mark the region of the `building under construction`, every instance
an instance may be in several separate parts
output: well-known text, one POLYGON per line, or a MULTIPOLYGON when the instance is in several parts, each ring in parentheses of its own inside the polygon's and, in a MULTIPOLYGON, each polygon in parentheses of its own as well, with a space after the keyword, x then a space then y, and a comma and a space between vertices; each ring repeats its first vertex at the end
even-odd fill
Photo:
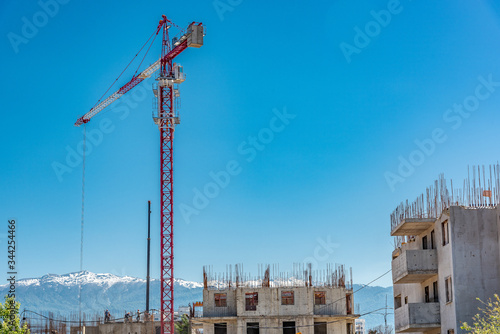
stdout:
POLYGON ((230 266, 225 274, 215 275, 204 267, 203 316, 191 318, 192 330, 202 329, 204 334, 293 334, 297 333, 310 334, 354 334, 354 320, 360 316, 354 313, 352 275, 347 275, 344 266, 328 266, 326 270, 312 272, 311 266, 295 265, 291 274, 280 273, 277 266, 260 267, 258 277, 252 277, 243 273, 242 266, 235 265, 234 272, 230 266))
POLYGON ((410 333, 449 334, 465 332, 460 328, 463 322, 471 323, 474 315, 478 313, 478 308, 483 306, 477 298, 486 301, 499 291, 500 280, 500 164, 488 167, 473 167, 459 189, 453 188, 453 182, 448 182, 442 176, 420 196, 413 202, 406 202, 397 207, 391 216, 391 235, 396 237, 396 248, 392 255, 392 272, 394 288, 394 313, 396 333, 410 333))

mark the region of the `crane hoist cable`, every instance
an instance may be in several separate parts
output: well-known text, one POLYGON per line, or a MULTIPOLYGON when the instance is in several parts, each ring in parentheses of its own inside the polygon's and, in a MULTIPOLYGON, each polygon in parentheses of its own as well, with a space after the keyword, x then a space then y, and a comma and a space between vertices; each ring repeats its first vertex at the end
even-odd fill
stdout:
MULTIPOLYGON (((82 162, 82 193, 81 216, 81 234, 80 257, 80 274, 83 270, 83 253, 84 231, 84 210, 85 188, 85 169, 86 147, 86 124, 84 124, 83 131, 83 139, 82 162)), ((79 315, 81 320, 82 313, 81 310, 82 292, 81 279, 79 285, 79 315)))

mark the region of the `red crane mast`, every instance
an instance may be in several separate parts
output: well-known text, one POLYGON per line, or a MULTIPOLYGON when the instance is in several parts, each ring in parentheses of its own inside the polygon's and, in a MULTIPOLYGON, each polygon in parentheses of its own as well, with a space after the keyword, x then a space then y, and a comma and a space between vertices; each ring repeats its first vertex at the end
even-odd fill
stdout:
POLYGON ((172 62, 174 58, 188 47, 200 48, 203 44, 204 30, 202 23, 192 22, 183 35, 170 41, 168 30, 173 23, 163 14, 156 31, 156 36, 163 29, 161 57, 155 62, 138 75, 134 75, 131 80, 117 91, 95 106, 88 112, 76 120, 75 127, 88 122, 101 111, 154 73, 159 70, 156 84, 153 89, 154 94, 157 101, 153 116, 154 122, 158 125, 160 133, 160 175, 161 185, 160 189, 161 249, 161 334, 174 334, 174 292, 173 219, 173 142, 175 126, 180 123, 178 112, 175 101, 179 96, 178 84, 182 83, 185 79, 182 67, 172 62))

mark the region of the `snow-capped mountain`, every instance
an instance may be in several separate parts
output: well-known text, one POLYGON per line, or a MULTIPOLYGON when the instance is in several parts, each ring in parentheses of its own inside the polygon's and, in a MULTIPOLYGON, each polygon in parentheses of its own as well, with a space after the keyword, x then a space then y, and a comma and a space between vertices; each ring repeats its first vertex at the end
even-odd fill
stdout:
MULTIPOLYGON (((101 274, 84 271, 62 275, 50 274, 37 278, 18 279, 16 286, 16 298, 21 304, 21 308, 29 310, 51 312, 65 316, 78 311, 79 307, 78 299, 80 283, 82 287, 82 311, 88 314, 102 314, 106 308, 113 314, 122 314, 126 311, 145 310, 146 279, 127 276, 122 277, 107 273, 101 274)), ((174 279, 174 294, 175 308, 186 305, 193 302, 202 300, 202 283, 192 282, 181 279, 174 279)), ((159 279, 152 279, 150 285, 150 309, 159 309, 160 283, 159 279)), ((8 285, 0 285, 0 294, 7 295, 8 285)))
MULTIPOLYGON (((119 276, 106 273, 100 274, 84 271, 62 275, 50 274, 37 278, 28 278, 17 281, 16 288, 16 300, 22 303, 20 308, 37 312, 50 312, 64 316, 78 312, 79 305, 78 300, 80 283, 82 287, 82 311, 89 315, 97 314, 102 315, 105 309, 109 309, 112 315, 121 316, 127 311, 144 310, 145 306, 146 280, 128 276, 119 276)), ((354 303, 360 305, 359 311, 361 314, 385 307, 386 294, 388 301, 392 300, 392 288, 374 287, 370 286, 362 289, 354 295, 354 303)), ((203 284, 181 279, 174 279, 174 307, 185 306, 196 301, 202 301, 203 284)), ((160 309, 160 281, 152 278, 150 289, 150 309, 160 309)), ((367 321, 367 329, 383 323, 383 317, 379 314, 370 314, 362 317, 367 321)), ((0 295, 5 296, 8 291, 8 285, 0 285, 0 295)), ((388 314, 388 324, 393 323, 393 316, 388 314)), ((354 284, 354 292, 361 286, 354 284)))

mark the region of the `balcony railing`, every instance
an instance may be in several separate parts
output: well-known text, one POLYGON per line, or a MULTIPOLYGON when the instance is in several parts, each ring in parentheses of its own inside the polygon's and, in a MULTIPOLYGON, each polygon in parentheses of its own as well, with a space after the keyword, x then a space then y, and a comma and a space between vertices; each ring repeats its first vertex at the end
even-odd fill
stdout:
POLYGON ((346 313, 346 308, 345 301, 346 300, 342 299, 343 303, 339 302, 332 304, 318 305, 314 305, 314 315, 345 315, 346 313))
POLYGON ((396 333, 417 332, 424 332, 433 329, 440 328, 440 310, 439 303, 435 302, 431 303, 414 303, 406 304, 396 309, 394 313, 395 317, 395 325, 396 333))
POLYGON ((403 252, 392 261, 392 268, 393 284, 420 283, 438 274, 438 266, 437 251, 434 249, 428 249, 426 250, 407 250, 403 252))
POLYGON ((236 316, 237 312, 235 308, 225 307, 215 307, 211 309, 204 309, 203 312, 203 317, 229 317, 236 316))

